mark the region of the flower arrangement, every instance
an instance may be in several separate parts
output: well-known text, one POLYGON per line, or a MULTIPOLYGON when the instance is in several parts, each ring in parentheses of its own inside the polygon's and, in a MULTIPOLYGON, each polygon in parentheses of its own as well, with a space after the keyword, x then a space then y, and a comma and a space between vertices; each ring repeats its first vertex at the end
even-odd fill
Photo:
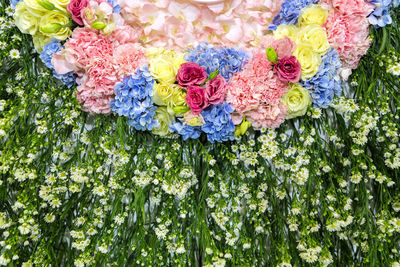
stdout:
MULTIPOLYGON (((399 5, 398 1, 381 2, 360 0, 345 1, 331 0, 298 0, 259 6, 265 12, 254 12, 255 19, 241 20, 232 16, 240 29, 227 22, 225 32, 218 28, 214 31, 221 38, 213 44, 205 41, 214 41, 207 34, 216 22, 212 22, 210 12, 223 13, 224 6, 209 8, 168 1, 162 5, 158 3, 102 0, 41 1, 25 0, 16 4, 15 19, 20 31, 33 35, 36 49, 41 52, 41 58, 46 65, 55 71, 55 76, 68 85, 77 84, 77 98, 85 112, 105 114, 114 113, 128 118, 131 126, 138 130, 150 130, 155 134, 163 136, 178 134, 186 138, 199 138, 203 132, 212 143, 232 140, 246 131, 250 126, 257 131, 263 128, 277 128, 286 120, 305 115, 310 106, 325 108, 330 106, 335 96, 341 97, 341 80, 346 80, 370 46, 369 25, 383 26, 391 22, 385 9, 399 5), (178 32, 171 34, 171 49, 153 47, 169 41, 161 35, 168 33, 173 25, 178 32), (183 11, 185 24, 180 26, 172 9, 180 7, 183 11), (157 20, 145 19, 146 10, 152 10, 158 14, 157 20), (243 30, 244 26, 255 31, 252 39, 243 30), (194 29, 185 37, 184 32, 191 27, 203 28, 203 32, 194 29), (165 30, 157 38, 154 31, 165 30), (232 47, 233 42, 241 44, 241 48, 232 47), (131 11, 136 8, 144 13, 131 11)), ((245 1, 241 4, 228 2, 228 9, 238 15, 244 8, 254 10, 250 2, 245 1)))

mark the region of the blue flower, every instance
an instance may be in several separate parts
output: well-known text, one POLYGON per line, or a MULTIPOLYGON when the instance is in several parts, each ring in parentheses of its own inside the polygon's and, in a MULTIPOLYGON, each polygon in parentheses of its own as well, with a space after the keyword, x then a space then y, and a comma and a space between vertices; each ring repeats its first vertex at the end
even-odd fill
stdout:
POLYGON ((186 140, 190 138, 192 139, 196 139, 200 137, 201 133, 201 127, 198 126, 194 127, 187 124, 183 122, 179 121, 175 121, 169 127, 172 132, 176 132, 177 133, 183 137, 183 140, 186 140))
POLYGON ((116 95, 114 100, 111 103, 111 110, 121 116, 129 117, 129 124, 139 130, 151 130, 159 125, 158 121, 154 120, 156 107, 152 101, 154 80, 146 67, 137 70, 136 74, 124 78, 122 82, 116 84, 114 90, 116 95))
POLYGON ((107 0, 107 2, 111 4, 113 8, 113 13, 117 13, 119 14, 121 10, 121 8, 119 4, 118 5, 118 0, 107 0))
POLYGON ((309 5, 318 3, 320 1, 318 0, 284 0, 286 1, 282 3, 280 12, 274 18, 271 25, 267 28, 270 30, 276 30, 279 25, 284 24, 290 25, 293 24, 297 23, 298 18, 301 14, 302 9, 309 6, 309 5))
POLYGON ((74 75, 71 71, 65 74, 57 74, 54 69, 54 67, 51 62, 54 53, 56 53, 62 49, 63 49, 63 47, 58 40, 54 39, 52 41, 48 43, 43 46, 43 51, 41 52, 39 56, 40 58, 43 62, 49 69, 53 70, 53 76, 58 79, 64 84, 69 87, 70 87, 76 84, 76 80, 74 75))
POLYGON ((208 75, 217 70, 219 70, 220 74, 228 81, 234 74, 241 71, 249 59, 249 55, 244 52, 245 51, 240 49, 234 48, 229 48, 223 47, 217 48, 210 44, 205 42, 203 42, 193 49, 189 49, 188 54, 185 58, 187 61, 196 63, 205 68, 208 75))
POLYGON ((340 60, 338 51, 332 48, 322 57, 322 62, 318 72, 315 76, 310 79, 306 81, 302 81, 301 84, 310 91, 311 96, 315 107, 326 108, 332 103, 334 95, 340 96, 342 89, 341 84, 341 80, 338 74, 338 70, 342 65, 340 60))
POLYGON ((370 23, 376 27, 383 27, 387 25, 392 23, 392 19, 389 13, 389 12, 392 7, 395 8, 399 6, 399 0, 371 0, 373 1, 369 1, 377 6, 376 7, 374 11, 370 14, 368 18, 370 23))
POLYGON ((234 134, 235 128, 231 118, 231 115, 234 110, 232 106, 225 102, 216 105, 212 105, 201 112, 202 115, 205 121, 205 124, 201 126, 201 130, 207 134, 207 138, 211 143, 218 142, 222 142, 230 140, 234 140, 235 136, 234 134))
POLYGON ((22 0, 10 0, 10 3, 13 10, 17 7, 16 6, 18 3, 24 1, 22 0))

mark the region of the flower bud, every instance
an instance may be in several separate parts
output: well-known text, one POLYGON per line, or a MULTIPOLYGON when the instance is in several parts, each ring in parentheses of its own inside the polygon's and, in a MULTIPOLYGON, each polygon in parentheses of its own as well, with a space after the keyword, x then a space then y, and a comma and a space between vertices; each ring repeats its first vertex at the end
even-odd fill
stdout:
POLYGON ((236 126, 235 132, 235 136, 237 136, 244 135, 249 128, 251 127, 251 123, 244 118, 241 124, 236 126))
POLYGON ((188 106, 175 106, 174 108, 173 106, 173 111, 177 114, 181 114, 185 113, 189 110, 190 110, 188 106))
POLYGON ((39 5, 48 10, 55 10, 56 8, 54 4, 48 1, 39 0, 37 1, 39 5))
POLYGON ((99 21, 96 21, 98 22, 93 22, 95 23, 91 24, 91 28, 99 30, 105 29, 104 28, 108 25, 103 22, 99 21))
POLYGON ((273 63, 277 63, 278 59, 278 57, 277 53, 273 47, 270 47, 266 48, 266 55, 269 61, 273 63))
POLYGON ((41 26, 40 25, 40 30, 41 32, 47 34, 56 33, 64 26, 58 23, 49 23, 41 26))

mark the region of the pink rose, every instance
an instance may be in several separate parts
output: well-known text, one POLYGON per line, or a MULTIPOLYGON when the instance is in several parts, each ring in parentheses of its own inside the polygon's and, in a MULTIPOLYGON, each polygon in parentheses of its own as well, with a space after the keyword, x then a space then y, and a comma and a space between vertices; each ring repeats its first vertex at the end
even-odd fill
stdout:
POLYGON ((223 102, 225 98, 227 89, 227 83, 225 79, 225 78, 220 75, 217 75, 214 79, 210 80, 206 83, 206 94, 208 99, 208 103, 211 104, 217 104, 223 102))
POLYGON ((299 81, 301 76, 301 66, 298 60, 293 56, 289 56, 291 57, 285 57, 279 60, 277 64, 275 66, 275 70, 277 74, 279 79, 284 82, 290 82, 295 83, 299 81))
POLYGON ((72 18, 77 24, 78 24, 82 26, 83 24, 84 26, 81 15, 83 9, 88 6, 89 1, 87 0, 71 0, 67 6, 67 9, 70 14, 71 12, 72 18))
POLYGON ((191 109, 192 113, 195 115, 199 114, 201 111, 209 105, 207 99, 206 92, 205 88, 198 86, 194 85, 190 85, 187 90, 187 94, 185 100, 188 105, 191 109))
POLYGON ((180 86, 185 87, 193 85, 200 85, 205 82, 207 78, 207 74, 205 70, 199 65, 196 63, 189 62, 187 63, 183 63, 180 67, 176 76, 176 80, 177 80, 180 86))
POLYGON ((285 57, 291 57, 295 47, 295 43, 293 43, 289 37, 285 36, 284 38, 276 40, 272 43, 272 46, 275 50, 278 55, 278 59, 281 59, 285 57))

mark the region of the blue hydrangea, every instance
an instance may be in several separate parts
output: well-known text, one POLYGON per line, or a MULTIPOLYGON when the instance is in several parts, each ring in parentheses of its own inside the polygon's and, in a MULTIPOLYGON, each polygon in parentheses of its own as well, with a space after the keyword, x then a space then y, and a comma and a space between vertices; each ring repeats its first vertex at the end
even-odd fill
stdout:
POLYGON ((114 90, 116 95, 114 100, 111 103, 111 110, 121 116, 129 117, 129 124, 139 130, 151 130, 156 127, 159 127, 159 123, 155 120, 154 121, 156 107, 152 101, 154 80, 146 67, 137 70, 136 74, 124 78, 122 82, 116 84, 114 90))
POLYGON ((301 14, 302 9, 311 5, 311 4, 315 4, 319 2, 319 0, 286 0, 282 3, 280 12, 274 18, 271 25, 267 28, 270 30, 276 30, 279 25, 284 24, 290 25, 292 24, 296 24, 298 19, 298 18, 301 14))
POLYGON ((107 2, 111 4, 113 8, 113 13, 118 13, 118 15, 121 11, 121 8, 119 4, 118 5, 118 0, 107 0, 107 2))
POLYGON ((383 27, 387 25, 392 23, 392 19, 389 12, 391 8, 395 8, 399 6, 399 0, 371 0, 373 1, 369 1, 377 6, 376 7, 374 11, 372 12, 368 18, 370 23, 376 27, 383 27))
POLYGON ((54 67, 51 62, 54 53, 55 53, 59 51, 64 48, 63 47, 58 40, 54 39, 52 41, 48 43, 43 46, 43 50, 40 54, 39 56, 40 58, 43 62, 49 69, 53 70, 53 76, 58 79, 64 84, 70 87, 76 84, 76 80, 74 75, 71 71, 65 74, 57 74, 54 69, 54 67))
POLYGON ((207 42, 203 42, 193 49, 189 49, 188 53, 185 58, 186 61, 192 62, 196 63, 205 68, 208 75, 217 70, 219 70, 220 74, 228 81, 234 74, 241 71, 248 60, 250 56, 244 52, 244 50, 236 48, 232 48, 222 47, 217 48, 207 42))
POLYGON ((207 138, 211 143, 218 142, 222 142, 235 139, 234 131, 235 133, 235 127, 231 119, 231 115, 234 110, 232 106, 225 102, 216 105, 212 105, 201 112, 202 115, 205 121, 205 124, 201 126, 201 130, 207 134, 207 138))
POLYGON ((315 76, 310 79, 306 81, 301 82, 305 88, 309 89, 312 99, 313 103, 315 107, 326 108, 332 103, 335 93, 338 97, 341 93, 342 89, 341 80, 338 73, 339 67, 340 69, 342 65, 340 60, 338 51, 332 48, 322 57, 322 62, 318 72, 315 76))
POLYGON ((24 1, 22 0, 10 0, 10 4, 13 10, 14 9, 15 9, 17 4, 20 2, 24 1))
POLYGON ((170 130, 180 135, 182 135, 184 141, 190 138, 192 139, 196 139, 200 137, 201 133, 201 127, 198 126, 194 127, 187 124, 183 122, 179 121, 175 121, 172 125, 169 126, 170 130))

